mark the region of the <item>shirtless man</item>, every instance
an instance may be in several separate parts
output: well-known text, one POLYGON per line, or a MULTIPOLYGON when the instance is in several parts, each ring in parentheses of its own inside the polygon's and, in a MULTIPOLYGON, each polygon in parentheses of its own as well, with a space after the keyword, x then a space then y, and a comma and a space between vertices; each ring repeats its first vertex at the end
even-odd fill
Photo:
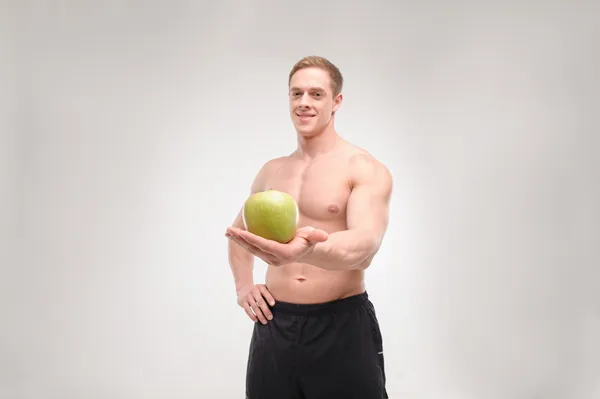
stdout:
POLYGON ((322 57, 306 57, 295 65, 289 75, 290 115, 297 133, 297 150, 290 155, 270 160, 264 164, 252 183, 251 194, 269 189, 284 191, 296 198, 300 212, 298 233, 290 243, 282 244, 264 239, 245 231, 241 209, 232 226, 227 229, 229 259, 234 278, 238 303, 255 323, 250 348, 246 379, 246 399, 253 399, 374 399, 387 398, 383 357, 383 342, 374 308, 366 293, 364 275, 381 245, 388 223, 388 210, 392 187, 392 178, 388 169, 365 151, 342 139, 334 128, 335 115, 342 102, 342 76, 337 67, 322 57), (264 285, 253 283, 253 263, 255 255, 269 264, 264 285))

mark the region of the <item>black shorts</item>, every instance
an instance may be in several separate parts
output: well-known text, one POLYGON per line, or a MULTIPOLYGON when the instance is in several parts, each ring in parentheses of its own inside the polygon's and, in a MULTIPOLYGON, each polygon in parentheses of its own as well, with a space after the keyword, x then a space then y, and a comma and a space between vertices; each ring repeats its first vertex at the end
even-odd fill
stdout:
POLYGON ((259 322, 255 324, 251 341, 246 375, 246 399, 387 399, 382 336, 373 306, 366 293, 321 304, 292 304, 278 301, 271 309, 274 318, 265 325, 259 322))

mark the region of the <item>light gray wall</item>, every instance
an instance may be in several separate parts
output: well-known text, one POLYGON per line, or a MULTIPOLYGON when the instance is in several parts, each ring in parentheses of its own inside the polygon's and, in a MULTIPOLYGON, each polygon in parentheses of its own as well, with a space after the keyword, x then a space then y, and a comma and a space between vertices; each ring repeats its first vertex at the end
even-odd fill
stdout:
MULTIPOLYGON (((0 396, 13 399, 242 398, 251 323, 236 303, 223 234, 248 192, 251 180, 263 161, 294 149, 294 131, 287 115, 286 81, 291 64, 306 54, 324 55, 340 66, 346 78, 345 99, 336 126, 345 137, 366 148, 390 167, 396 179, 390 227, 383 249, 368 273, 368 290, 376 306, 384 334, 389 393, 393 399, 600 399, 600 300, 598 292, 598 147, 598 7, 590 4, 524 3, 485 5, 441 2, 410 3, 286 2, 56 2, 13 2, 2 18, 2 133, 1 140, 2 240, 0 396)), ((266 266, 257 264, 256 282, 262 281, 266 266)))
POLYGON ((19 377, 19 368, 23 368, 20 362, 23 353, 16 344, 17 337, 24 332, 17 322, 21 314, 19 289, 23 286, 24 275, 20 256, 20 246, 22 242, 22 157, 20 142, 21 138, 19 131, 19 114, 22 110, 22 92, 17 88, 18 66, 18 48, 17 44, 18 26, 15 10, 0 7, 0 213, 0 398, 10 398, 19 377))

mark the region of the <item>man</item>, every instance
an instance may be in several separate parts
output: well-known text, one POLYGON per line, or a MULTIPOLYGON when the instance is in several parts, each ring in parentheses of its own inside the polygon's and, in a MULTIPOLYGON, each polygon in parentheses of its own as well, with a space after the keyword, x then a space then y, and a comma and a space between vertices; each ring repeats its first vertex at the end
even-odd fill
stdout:
POLYGON ((365 291, 364 274, 381 245, 388 223, 388 208, 392 190, 392 178, 388 169, 364 150, 351 144, 339 136, 334 127, 335 116, 342 103, 342 75, 337 67, 323 57, 305 57, 294 66, 289 75, 289 93, 290 115, 297 133, 297 149, 292 154, 267 161, 256 176, 251 187, 251 194, 269 189, 287 192, 296 199, 300 212, 298 233, 290 243, 283 244, 261 238, 245 231, 241 209, 232 226, 227 229, 229 259, 235 282, 238 303, 255 323, 250 348, 246 380, 246 399, 288 399, 295 398, 318 399, 365 399, 386 398, 382 337, 373 306, 365 291), (254 255, 269 264, 264 285, 253 283, 253 265, 254 255))

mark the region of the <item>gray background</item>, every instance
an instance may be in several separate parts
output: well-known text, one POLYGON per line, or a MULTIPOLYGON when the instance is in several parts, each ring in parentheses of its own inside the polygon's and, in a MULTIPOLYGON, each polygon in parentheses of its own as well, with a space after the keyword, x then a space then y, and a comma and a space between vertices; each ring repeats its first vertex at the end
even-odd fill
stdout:
MULTIPOLYGON (((3 4, 0 20, 0 132, 0 263, 0 397, 8 399, 83 399, 242 398, 251 322, 237 305, 226 253, 225 229, 245 199, 252 178, 265 159, 293 151, 296 137, 287 112, 287 73, 296 60, 311 53, 326 56, 340 67, 347 81, 337 127, 343 136, 370 151, 392 170, 395 180, 390 229, 379 256, 368 271, 368 290, 377 308, 384 336, 389 391, 391 398, 432 399, 600 399, 600 304, 597 248, 600 192, 598 185, 599 7, 590 3, 544 2, 373 2, 309 1, 133 2, 17 1, 3 4)), ((263 282, 265 265, 257 262, 256 281, 263 282)))

